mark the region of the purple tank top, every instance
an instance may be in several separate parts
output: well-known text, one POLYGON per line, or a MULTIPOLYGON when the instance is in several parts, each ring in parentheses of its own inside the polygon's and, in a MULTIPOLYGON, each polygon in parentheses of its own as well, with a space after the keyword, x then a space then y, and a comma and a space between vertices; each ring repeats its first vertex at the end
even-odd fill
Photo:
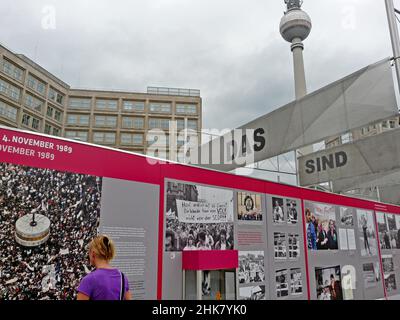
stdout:
MULTIPOLYGON (((81 281, 77 290, 77 291, 82 293, 88 296, 92 300, 120 300, 121 282, 121 272, 117 269, 97 269, 84 277, 81 281)), ((129 285, 126 276, 124 276, 125 286, 125 292, 129 291, 129 285)))

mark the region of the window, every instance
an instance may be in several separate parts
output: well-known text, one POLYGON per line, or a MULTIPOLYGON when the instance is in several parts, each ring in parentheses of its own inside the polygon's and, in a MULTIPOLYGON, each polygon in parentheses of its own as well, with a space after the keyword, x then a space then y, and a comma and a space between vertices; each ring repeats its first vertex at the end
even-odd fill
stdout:
POLYGON ((17 120, 17 108, 15 108, 1 101, 0 102, 0 116, 15 121, 17 120))
POLYGON ((115 133, 105 132, 95 132, 93 136, 93 140, 95 143, 106 144, 115 144, 115 133))
POLYGON ((55 110, 54 119, 59 122, 62 122, 62 112, 58 110, 55 110))
POLYGON ((1 79, 0 80, 0 93, 1 93, 10 98, 16 101, 19 101, 20 97, 21 90, 20 89, 1 79))
POLYGON ((45 94, 45 92, 46 84, 40 80, 29 74, 28 77, 27 86, 37 92, 43 95, 45 94))
POLYGON ((49 91, 48 96, 49 99, 54 101, 60 104, 63 104, 64 97, 65 96, 56 90, 50 87, 49 91))
POLYGON ((389 123, 389 127, 392 129, 396 128, 395 127, 395 120, 390 120, 389 123))
POLYGON ((88 141, 88 132, 84 131, 66 131, 65 133, 65 137, 71 139, 73 139, 83 141, 88 141))
POLYGON ((70 125, 85 126, 89 126, 89 115, 73 114, 68 114, 67 119, 67 124, 70 125))
POLYGON ((171 113, 171 104, 169 103, 154 103, 154 102, 150 104, 150 112, 163 113, 171 113))
POLYGON ((176 113, 179 114, 197 114, 197 105, 193 104, 176 104, 176 113))
POLYGON ((388 122, 387 121, 383 121, 382 124, 382 128, 384 128, 384 129, 388 128, 388 122))
POLYGON ((185 129, 185 120, 183 119, 179 119, 175 121, 177 121, 177 128, 178 130, 182 130, 185 129))
POLYGON ((123 103, 123 109, 124 111, 137 112, 144 112, 145 106, 145 102, 143 101, 138 101, 124 100, 123 103))
POLYGON ((122 133, 121 136, 121 145, 142 145, 143 143, 143 134, 134 134, 122 133))
POLYGON ((149 118, 149 129, 159 129, 168 130, 169 128, 169 123, 170 119, 160 118, 149 118))
POLYGON ((70 98, 69 101, 68 107, 71 109, 77 109, 90 110, 91 108, 91 98, 70 98))
POLYGON ((33 117, 27 114, 23 114, 22 123, 25 126, 29 127, 33 129, 38 130, 40 129, 40 120, 33 117))
POLYGON ((100 99, 96 99, 96 108, 100 110, 117 110, 118 102, 117 100, 100 99))
POLYGON ((128 117, 122 117, 122 126, 123 128, 134 129, 143 129, 144 127, 144 118, 128 117))
POLYGON ((22 82, 23 74, 23 69, 22 69, 14 64, 6 60, 2 60, 1 65, 1 71, 3 71, 3 72, 11 77, 16 80, 22 82))
POLYGON ((38 99, 29 94, 26 94, 25 99, 25 106, 29 107, 31 109, 40 112, 42 111, 42 107, 44 106, 44 101, 38 99))
POLYGON ((198 128, 198 124, 197 120, 188 120, 187 123, 187 128, 189 129, 196 130, 197 132, 198 128))
POLYGON ((53 108, 49 106, 48 105, 47 112, 47 116, 52 118, 53 117, 54 109, 55 108, 53 108))
POLYGON ((117 125, 117 117, 115 116, 95 116, 95 126, 102 127, 111 127, 115 128, 117 125))
POLYGON ((44 133, 46 134, 50 134, 51 132, 51 126, 50 125, 46 123, 45 126, 44 133))

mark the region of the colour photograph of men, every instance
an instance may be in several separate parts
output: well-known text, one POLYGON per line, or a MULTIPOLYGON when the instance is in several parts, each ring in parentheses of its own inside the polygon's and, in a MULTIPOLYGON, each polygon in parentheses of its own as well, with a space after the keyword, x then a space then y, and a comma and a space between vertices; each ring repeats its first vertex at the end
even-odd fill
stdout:
POLYGON ((375 229, 374 224, 373 212, 364 210, 357 210, 357 219, 358 229, 360 236, 360 242, 361 254, 363 257, 368 256, 373 256, 377 255, 377 242, 375 229))
POLYGON ((342 288, 341 283, 341 279, 340 266, 334 266, 336 267, 320 268, 315 268, 316 285, 317 293, 317 300, 343 300, 342 288))
POLYGON ((198 185, 175 182, 167 182, 166 191, 167 202, 166 211, 165 251, 172 251, 203 250, 232 250, 234 246, 233 217, 233 192, 229 190, 198 185))
POLYGON ((238 216, 238 221, 243 221, 262 222, 263 218, 262 209, 261 199, 261 195, 257 194, 251 194, 243 192, 238 192, 237 196, 238 216))
POLYGON ((309 250, 338 250, 338 237, 336 229, 336 215, 334 206, 310 202, 306 202, 305 216, 306 220, 307 244, 309 250))

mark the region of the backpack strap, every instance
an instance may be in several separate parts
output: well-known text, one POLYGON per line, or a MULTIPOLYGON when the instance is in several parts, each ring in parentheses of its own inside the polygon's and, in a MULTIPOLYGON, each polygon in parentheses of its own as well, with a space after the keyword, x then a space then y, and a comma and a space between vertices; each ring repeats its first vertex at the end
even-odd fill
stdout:
POLYGON ((120 297, 119 297, 120 299, 118 300, 124 300, 125 292, 125 278, 124 274, 120 271, 121 279, 121 284, 120 289, 121 287, 120 293, 120 297))

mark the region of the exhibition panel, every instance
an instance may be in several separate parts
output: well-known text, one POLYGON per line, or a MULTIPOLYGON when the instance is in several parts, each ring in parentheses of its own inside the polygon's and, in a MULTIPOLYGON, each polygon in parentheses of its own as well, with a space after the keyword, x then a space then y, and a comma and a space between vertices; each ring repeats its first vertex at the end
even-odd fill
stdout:
POLYGON ((135 299, 153 299, 256 300, 269 299, 286 300, 299 299, 338 300, 391 298, 399 294, 400 238, 400 207, 271 182, 165 161, 119 150, 2 127, 0 131, 0 241, 2 248, 0 252, 0 299, 75 299, 77 286, 81 278, 91 270, 87 256, 87 244, 99 232, 109 235, 116 243, 117 257, 112 263, 127 275, 135 299))

